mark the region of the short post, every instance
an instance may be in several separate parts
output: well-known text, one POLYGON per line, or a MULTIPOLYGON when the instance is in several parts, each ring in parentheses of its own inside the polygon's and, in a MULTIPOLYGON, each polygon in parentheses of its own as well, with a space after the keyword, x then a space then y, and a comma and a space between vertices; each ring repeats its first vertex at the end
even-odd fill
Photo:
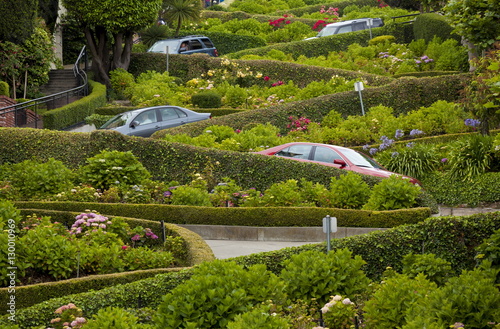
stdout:
POLYGON ((372 29, 373 20, 372 18, 368 18, 368 25, 370 36, 370 41, 372 38, 372 31, 371 27, 372 29))
POLYGON ((166 46, 166 71, 169 72, 169 46, 166 46))
POLYGON ((358 91, 359 93, 360 100, 362 113, 363 117, 365 114, 363 102, 362 95, 362 90, 364 90, 364 87, 362 82, 358 81, 359 82, 355 82, 354 87, 355 87, 355 91, 358 91))
POLYGON ((161 220, 160 222, 162 231, 162 235, 163 243, 167 242, 166 241, 166 237, 165 226, 164 220, 161 220))
POLYGON ((326 233, 327 245, 327 251, 328 253, 331 249, 331 244, 330 239, 331 241, 330 233, 338 232, 337 231, 337 218, 335 217, 330 217, 328 214, 327 216, 323 218, 323 232, 326 233))

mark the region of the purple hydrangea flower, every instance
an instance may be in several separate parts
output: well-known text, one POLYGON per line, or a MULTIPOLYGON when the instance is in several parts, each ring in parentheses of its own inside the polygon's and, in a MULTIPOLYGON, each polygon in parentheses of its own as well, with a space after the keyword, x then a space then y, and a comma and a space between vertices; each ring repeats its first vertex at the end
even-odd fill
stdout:
POLYGON ((395 138, 398 139, 403 137, 404 135, 404 134, 403 130, 399 129, 397 129, 395 133, 395 138))
POLYGON ((409 135, 412 137, 418 136, 424 134, 424 132, 418 129, 414 129, 410 131, 409 135))
POLYGON ((141 237, 139 234, 135 234, 137 235, 134 235, 131 239, 134 241, 139 241, 141 237))
POLYGON ((466 119, 464 122, 466 126, 471 126, 469 127, 475 128, 479 126, 480 126, 481 122, 480 120, 472 119, 466 119))

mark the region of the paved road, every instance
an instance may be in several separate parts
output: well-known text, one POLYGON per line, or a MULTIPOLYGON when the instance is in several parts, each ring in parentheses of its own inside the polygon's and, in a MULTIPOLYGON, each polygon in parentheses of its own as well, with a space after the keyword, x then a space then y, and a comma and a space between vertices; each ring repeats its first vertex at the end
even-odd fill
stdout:
POLYGON ((246 241, 224 240, 204 240, 211 248, 214 254, 217 259, 224 259, 253 254, 254 253, 277 250, 289 247, 299 246, 307 244, 315 244, 315 242, 293 242, 271 241, 246 241))

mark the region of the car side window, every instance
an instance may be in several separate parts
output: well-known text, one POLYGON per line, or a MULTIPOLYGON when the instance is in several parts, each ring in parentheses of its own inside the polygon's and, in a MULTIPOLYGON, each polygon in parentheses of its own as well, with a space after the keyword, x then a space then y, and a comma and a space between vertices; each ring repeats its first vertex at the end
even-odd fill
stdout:
POLYGON ((293 145, 278 152, 274 155, 285 157, 295 158, 302 159, 308 159, 311 151, 312 147, 311 145, 293 145))
POLYGON ((177 113, 178 117, 183 118, 188 117, 187 113, 186 113, 183 111, 179 109, 175 108, 174 109, 176 113, 177 113))
POLYGON ((177 110, 174 108, 161 108, 160 111, 162 119, 162 121, 177 119, 179 118, 179 116, 177 110))
POLYGON ((214 46, 211 41, 207 38, 203 38, 202 40, 201 38, 202 43, 204 44, 206 48, 213 48, 214 46))
POLYGON ((317 161, 329 163, 333 163, 335 159, 342 159, 342 158, 338 153, 331 149, 326 147, 318 146, 317 146, 314 152, 314 155, 312 160, 317 161))
POLYGON ((358 31, 363 30, 368 28, 368 26, 367 22, 356 22, 358 23, 353 23, 352 27, 352 31, 358 31))
POLYGON ((140 122, 138 123, 141 125, 143 125, 157 122, 158 121, 156 113, 156 110, 147 110, 149 111, 145 111, 139 114, 134 121, 140 122))
POLYGON ((352 26, 350 25, 345 25, 347 26, 342 26, 338 29, 336 34, 346 33, 348 32, 352 32, 352 26))
POLYGON ((191 40, 189 46, 189 48, 190 50, 203 49, 203 46, 199 40, 195 39, 196 40, 191 40))

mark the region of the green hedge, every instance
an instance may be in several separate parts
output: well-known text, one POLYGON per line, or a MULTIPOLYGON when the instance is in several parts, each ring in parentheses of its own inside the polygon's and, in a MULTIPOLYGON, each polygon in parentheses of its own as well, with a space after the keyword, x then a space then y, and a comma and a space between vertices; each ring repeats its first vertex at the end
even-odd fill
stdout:
MULTIPOLYGON (((327 56, 331 52, 345 51, 351 44, 356 43, 362 46, 367 46, 370 39, 370 30, 363 30, 350 33, 337 34, 337 35, 306 40, 275 44, 264 47, 243 50, 233 53, 227 55, 228 58, 234 59, 238 59, 246 55, 257 55, 264 56, 271 50, 278 50, 291 55, 295 60, 300 56, 312 57, 327 56)), ((397 24, 389 24, 378 28, 372 28, 372 37, 384 35, 394 35, 397 43, 408 43, 413 37, 412 27, 407 25, 397 24)))
POLYGON ((102 106, 106 104, 106 87, 99 83, 89 80, 89 85, 91 93, 89 95, 71 103, 60 108, 48 111, 43 114, 43 120, 44 128, 58 130, 66 128, 79 123, 84 122, 85 118, 86 117, 94 113, 94 109, 102 106))
POLYGON ((339 16, 342 16, 344 8, 351 5, 356 5, 360 7, 368 6, 375 7, 379 6, 379 3, 375 0, 348 0, 344 1, 338 1, 307 6, 280 11, 276 11, 278 15, 289 14, 296 16, 300 16, 311 13, 319 12, 323 5, 326 8, 333 7, 339 9, 339 16))
MULTIPOLYGON (((220 19, 223 23, 235 19, 241 20, 244 19, 254 19, 262 23, 268 23, 272 21, 276 20, 284 16, 274 15, 250 14, 237 11, 233 12, 215 11, 204 11, 202 14, 203 19, 214 18, 220 19)), ((302 18, 294 16, 288 16, 287 18, 291 23, 296 22, 301 22, 311 27, 311 29, 318 20, 319 19, 302 18)), ((320 10, 322 6, 310 6, 316 8, 318 8, 316 12, 320 10)), ((282 15, 287 14, 286 12, 282 15)), ((309 6, 305 8, 310 8, 309 6)), ((339 7, 339 12, 341 9, 339 7)))
MULTIPOLYGON (((268 122, 278 127, 282 133, 286 133, 288 129, 289 117, 306 117, 315 122, 321 122, 324 116, 332 110, 340 112, 344 118, 350 115, 360 115, 361 111, 358 91, 348 91, 314 98, 307 100, 293 102, 271 107, 264 110, 260 109, 251 110, 241 113, 229 115, 174 128, 160 131, 154 134, 152 138, 161 138, 166 134, 174 134, 185 133, 192 136, 200 135, 208 125, 225 125, 237 129, 242 129, 246 124, 264 123, 268 122)), ((362 92, 364 107, 368 109, 375 106, 381 105, 392 107, 396 116, 423 107, 427 107, 439 100, 454 102, 460 99, 460 92, 469 78, 469 74, 461 74, 422 78, 405 77, 395 80, 391 83, 380 87, 367 88, 362 92)))
MULTIPOLYGON (((360 255, 367 263, 363 269, 372 280, 379 280, 386 267, 390 266, 397 270, 402 270, 402 257, 411 252, 416 254, 431 253, 450 262, 456 274, 465 269, 471 269, 476 265, 474 248, 500 227, 500 212, 460 217, 448 217, 432 218, 417 224, 401 226, 393 229, 340 239, 331 240, 332 249, 349 248, 356 255, 360 255)), ((99 309, 109 306, 128 308, 147 307, 156 308, 162 300, 162 296, 170 291, 190 277, 190 269, 177 273, 161 274, 154 278, 150 278, 128 284, 107 288, 99 291, 67 296, 47 301, 29 308, 18 310, 15 315, 22 329, 32 326, 45 325, 54 317, 54 310, 62 305, 72 302, 82 309, 87 317, 97 313, 99 309)), ((265 252, 229 259, 247 267, 256 264, 265 264, 268 269, 278 274, 284 266, 284 262, 293 255, 310 249, 326 251, 326 243, 281 249, 277 251, 265 252)), ((2 320, 7 322, 6 315, 2 320)))
POLYGON ((29 201, 25 202, 14 202, 19 209, 33 208, 38 209, 48 209, 64 211, 84 211, 81 209, 91 209, 103 214, 136 218, 142 218, 153 221, 163 220, 168 223, 173 224, 229 225, 240 226, 275 227, 309 227, 322 226, 321 219, 327 215, 337 217, 339 227, 356 227, 389 228, 404 224, 416 223, 424 220, 431 215, 430 208, 417 208, 387 211, 374 211, 328 208, 306 207, 230 207, 226 208, 212 207, 179 206, 155 204, 148 205, 128 204, 83 203, 73 202, 42 202, 29 201))
MULTIPOLYGON (((167 182, 177 181, 181 184, 186 184, 190 182, 190 176, 185 173, 186 168, 192 168, 200 173, 208 164, 214 167, 213 173, 215 181, 221 182, 226 177, 233 179, 244 189, 254 187, 262 191, 266 189, 275 183, 285 181, 293 177, 303 177, 307 180, 329 186, 332 176, 338 177, 344 170, 312 163, 301 162, 275 157, 268 157, 252 154, 197 147, 176 143, 171 143, 151 138, 129 137, 114 131, 98 130, 88 133, 60 132, 37 129, 0 128, 0 163, 17 163, 28 159, 37 158, 43 161, 53 158, 61 161, 71 168, 77 168, 85 163, 87 158, 94 156, 104 149, 123 151, 131 151, 152 175, 153 179, 167 182)), ((363 176, 363 180, 372 186, 381 179, 371 176, 363 176)))
MULTIPOLYGON (((49 299, 94 290, 98 290, 114 285, 128 283, 154 276, 160 273, 180 271, 180 268, 168 268, 164 269, 158 269, 135 271, 105 275, 94 275, 80 278, 16 287, 16 309, 28 307, 49 299)), ((212 250, 200 236, 187 229, 169 223, 165 223, 166 236, 181 236, 185 242, 186 250, 186 259, 181 259, 179 265, 186 266, 192 266, 215 259, 212 250)), ((80 203, 69 208, 79 212, 63 211, 57 210, 59 207, 39 207, 35 209, 19 208, 22 216, 32 215, 43 216, 48 216, 69 227, 74 223, 75 216, 88 209, 95 209, 92 205, 80 203)), ((124 218, 126 223, 132 228, 139 226, 151 228, 155 232, 161 232, 161 224, 158 219, 153 221, 145 219, 131 218, 124 218)), ((8 288, 0 288, 0 311, 6 312, 7 302, 9 297, 8 288)), ((29 204, 29 206, 40 206, 37 202, 29 204)), ((65 206, 59 208, 64 210, 65 206)), ((114 217, 106 214, 107 217, 114 217)))
MULTIPOLYGON (((352 251, 354 255, 359 255, 368 263, 364 268, 365 273, 373 280, 379 280, 388 266, 392 267, 397 271, 402 271, 402 258, 409 253, 419 254, 424 253, 431 253, 450 262, 455 274, 459 274, 462 270, 471 269, 476 265, 474 248, 481 244, 483 240, 500 228, 500 212, 493 212, 460 217, 432 217, 420 223, 408 225, 404 225, 384 231, 377 231, 367 234, 332 240, 331 245, 332 250, 346 248, 352 251)), ((247 266, 254 264, 266 264, 269 270, 279 273, 283 267, 283 262, 293 254, 312 249, 325 250, 325 243, 278 250, 235 258, 231 259, 247 266)))
POLYGON ((449 24, 447 19, 442 15, 435 13, 426 13, 417 16, 413 24, 415 39, 423 39, 427 42, 431 42, 435 35, 443 41, 452 38, 460 42, 461 38, 456 34, 452 33, 453 29, 449 24))
POLYGON ((457 206, 476 207, 482 204, 487 204, 497 203, 500 199, 500 172, 487 172, 475 177, 470 181, 450 180, 450 178, 442 174, 437 174, 424 178, 422 183, 428 192, 435 196, 437 203, 450 206, 457 206))
MULTIPOLYGON (((138 308, 147 307, 156 308, 161 303, 162 297, 183 282, 191 277, 191 270, 187 269, 180 272, 163 274, 159 274, 155 277, 145 279, 127 284, 121 284, 103 289, 98 291, 93 291, 65 296, 48 300, 31 307, 16 310, 16 324, 23 328, 30 328, 36 326, 48 326, 51 319, 55 318, 54 311, 61 306, 70 303, 74 303, 77 307, 81 308, 86 317, 89 318, 101 309, 110 306, 125 308, 138 308)), ((0 326, 3 324, 12 324, 6 315, 0 319, 0 326)))
MULTIPOLYGON (((18 286, 15 293, 16 299, 16 309, 18 310, 32 306, 54 298, 58 298, 70 295, 99 290, 114 286, 133 282, 156 276, 158 274, 177 272, 182 268, 169 268, 167 269, 157 269, 137 271, 104 275, 94 275, 86 277, 58 281, 24 286, 18 286)), ((7 304, 10 295, 7 288, 0 288, 0 312, 5 315, 8 309, 7 304)))
MULTIPOLYGON (((260 72, 264 75, 277 80, 287 81, 292 80, 297 85, 302 87, 314 81, 328 81, 335 75, 341 76, 347 79, 361 79, 373 86, 381 86, 394 80, 390 77, 339 69, 297 64, 272 60, 234 60, 241 66, 248 67, 255 72, 260 72)), ((213 68, 220 67, 222 59, 218 58, 214 58, 202 55, 169 55, 169 74, 185 81, 195 78, 199 78, 202 74, 213 68)), ((136 76, 144 72, 151 70, 160 72, 164 72, 166 68, 166 55, 155 53, 133 53, 131 57, 131 62, 129 68, 129 72, 136 76)), ((266 83, 262 78, 261 83, 266 83)))

